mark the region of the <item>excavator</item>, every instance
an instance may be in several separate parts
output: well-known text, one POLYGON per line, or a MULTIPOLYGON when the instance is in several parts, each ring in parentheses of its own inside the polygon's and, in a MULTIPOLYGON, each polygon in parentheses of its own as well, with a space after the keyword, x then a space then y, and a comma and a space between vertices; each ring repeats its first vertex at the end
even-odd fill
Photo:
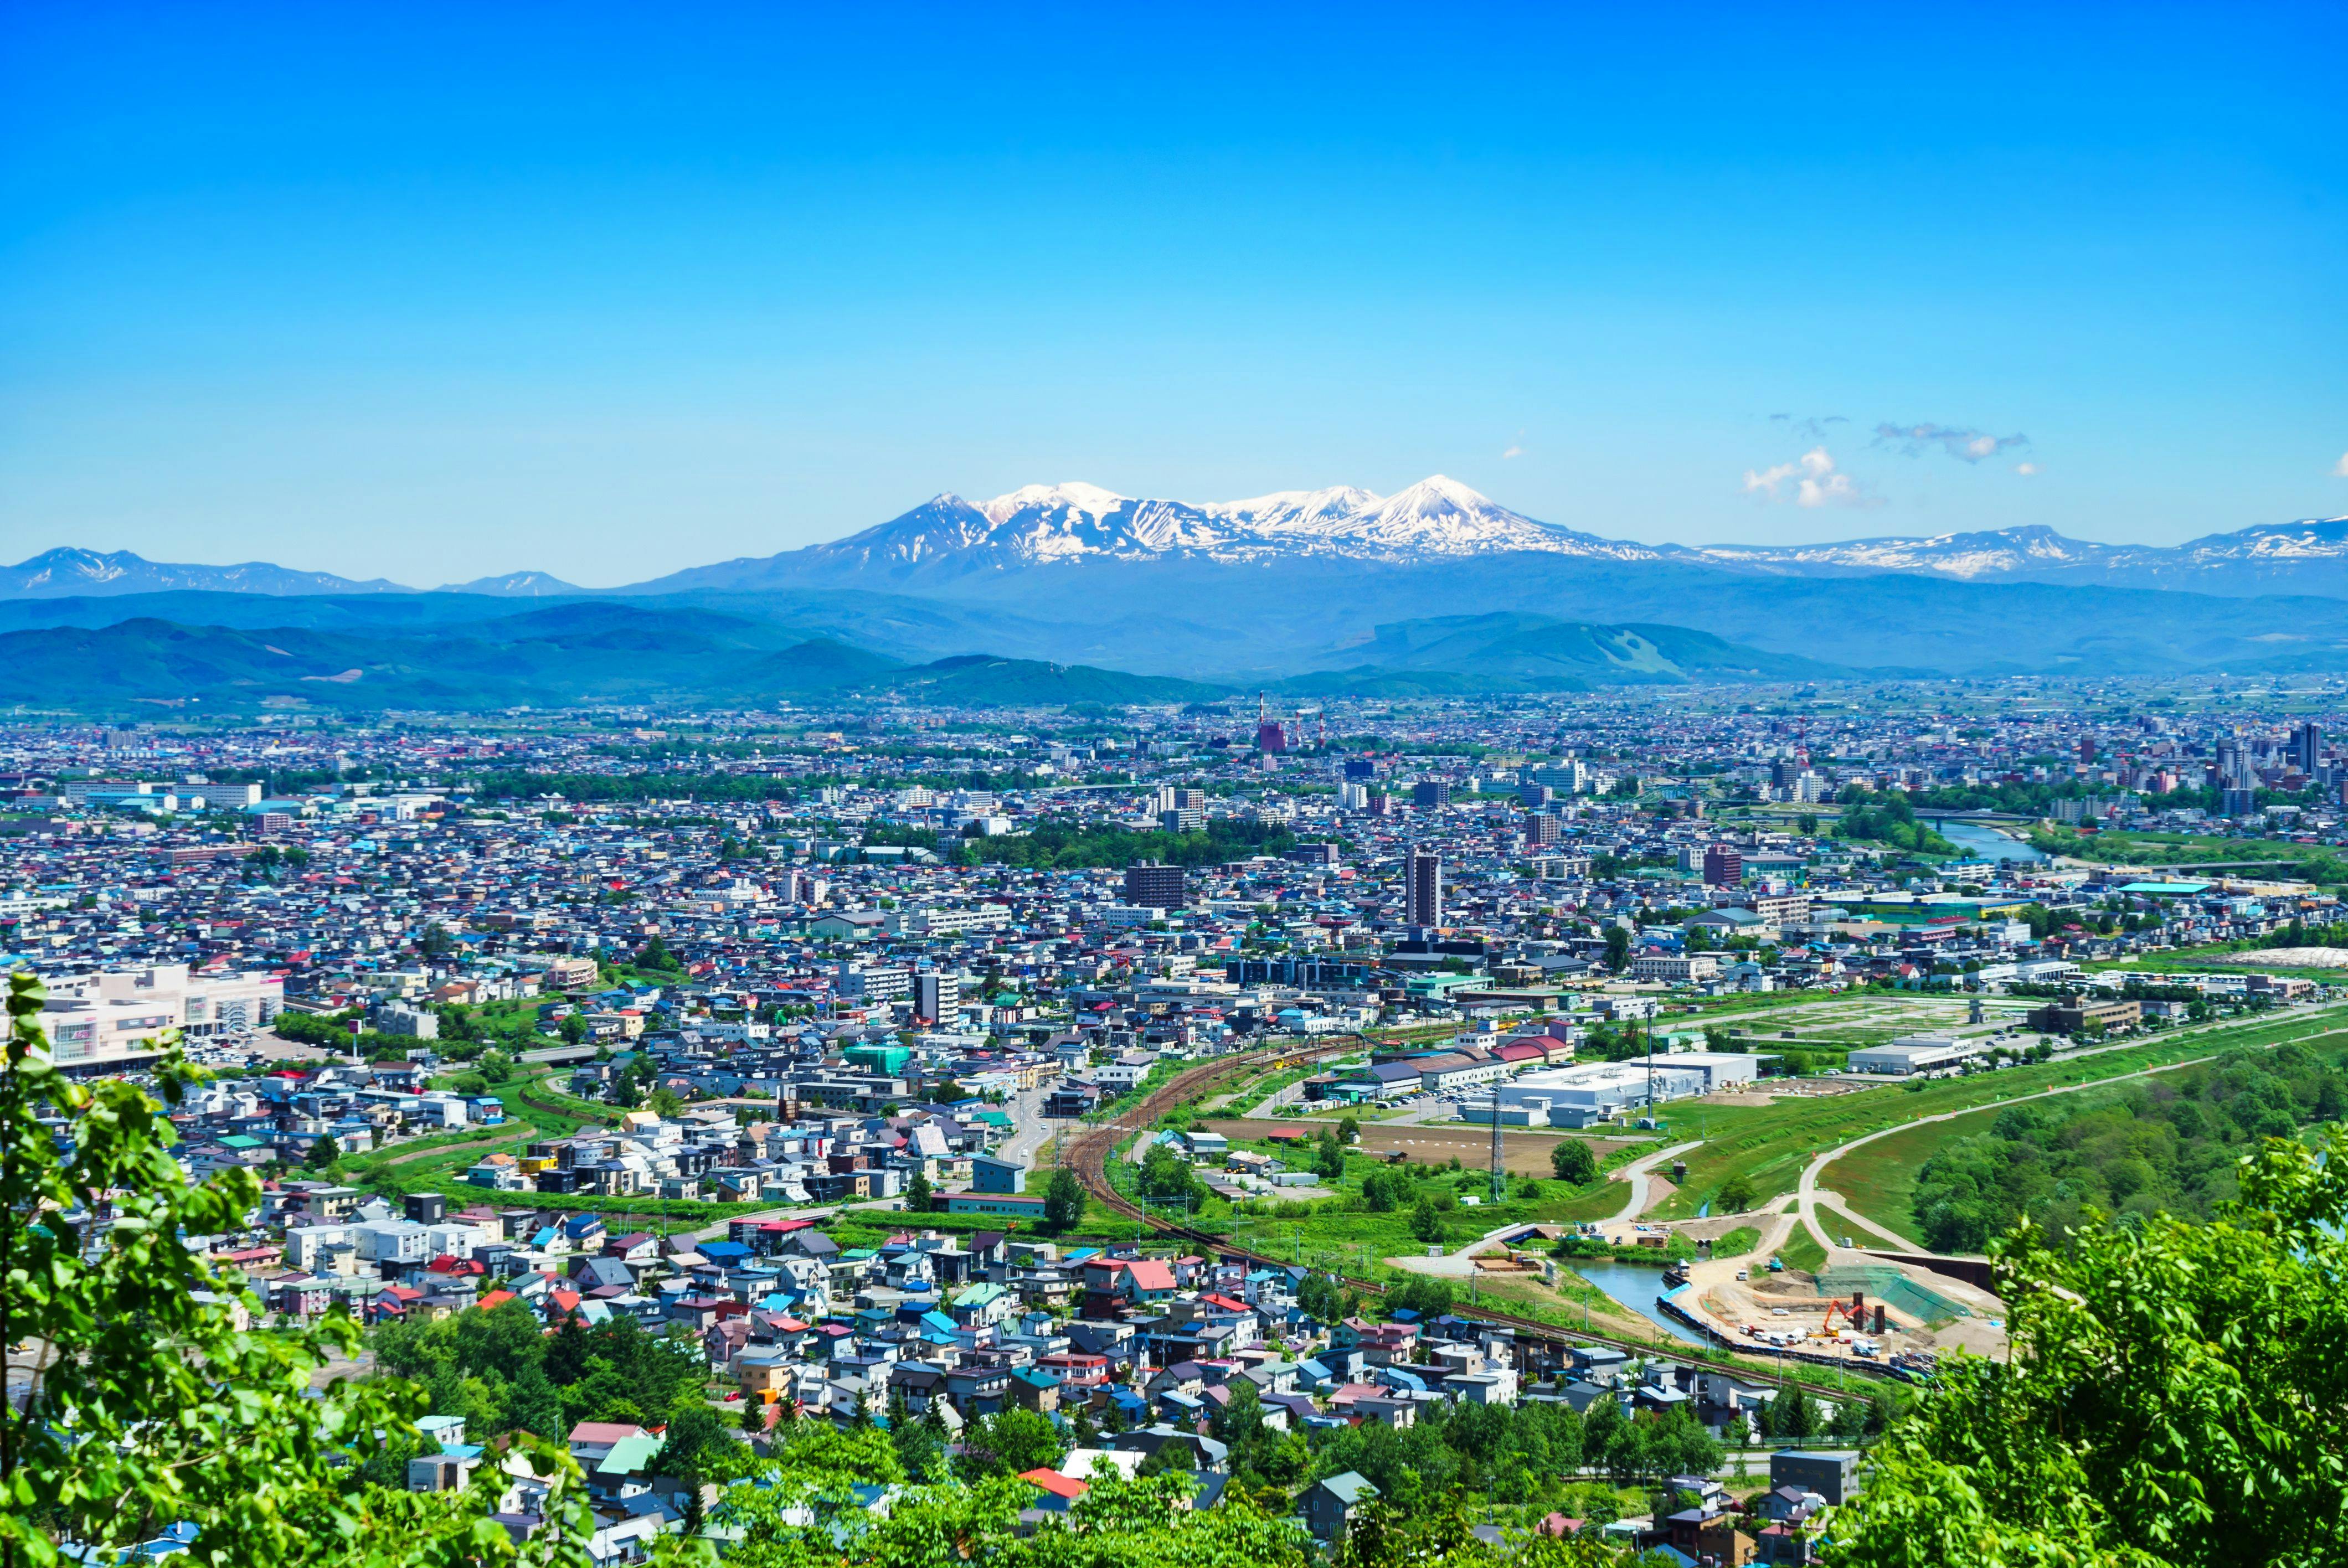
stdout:
POLYGON ((1847 1302, 1838 1297, 1830 1299, 1819 1327, 1812 1332, 1811 1337, 1831 1339, 1835 1337, 1836 1322, 1838 1316, 1844 1320, 1845 1326, 1855 1330, 1862 1327, 1860 1320, 1847 1302))

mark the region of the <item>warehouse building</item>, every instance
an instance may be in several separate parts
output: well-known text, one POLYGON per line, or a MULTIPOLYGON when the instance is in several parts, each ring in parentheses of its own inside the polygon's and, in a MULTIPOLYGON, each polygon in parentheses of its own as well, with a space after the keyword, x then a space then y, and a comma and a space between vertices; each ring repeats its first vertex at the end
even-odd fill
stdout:
POLYGON ((1982 1043, 1950 1036, 1921 1035, 1899 1038, 1879 1046, 1852 1050, 1847 1062, 1851 1072, 1903 1076, 1952 1065, 1978 1052, 1982 1043))
POLYGON ((1734 1053, 1682 1052, 1610 1062, 1591 1062, 1526 1073, 1498 1088, 1502 1125, 1584 1127, 1644 1112, 1650 1105, 1650 1084, 1654 1103, 1696 1097, 1754 1081, 1761 1058, 1734 1053))

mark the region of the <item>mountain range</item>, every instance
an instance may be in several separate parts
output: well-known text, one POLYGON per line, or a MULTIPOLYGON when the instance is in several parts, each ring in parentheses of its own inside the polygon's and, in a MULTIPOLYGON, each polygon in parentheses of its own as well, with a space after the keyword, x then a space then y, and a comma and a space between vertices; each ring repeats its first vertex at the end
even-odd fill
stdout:
MULTIPOLYGON (((2044 582, 2245 594, 2295 592, 2348 598, 2348 516, 2254 526, 2173 546, 2108 545, 2070 538, 2045 526, 1786 546, 1643 544, 1568 528, 1518 513, 1440 474, 1386 497, 1353 487, 1281 492, 1240 501, 1200 503, 1131 497, 1086 484, 1032 485, 981 503, 943 493, 897 518, 837 541, 762 557, 739 558, 609 590, 586 590, 537 570, 482 578, 437 589, 510 598, 742 591, 819 582, 938 588, 965 578, 1099 562, 1198 561, 1231 565, 1345 559, 1403 567, 1522 553, 1597 562, 1671 564, 1775 576, 1921 575, 1968 582, 2044 582)), ((132 553, 57 548, 0 572, 0 598, 61 597, 196 589, 288 595, 416 592, 381 579, 360 580, 258 563, 218 567, 150 562, 132 553)))
MULTIPOLYGON (((981 706, 1211 702, 1235 694, 1230 685, 989 654, 956 654, 917 664, 900 661, 785 621, 678 604, 573 601, 482 617, 370 628, 235 628, 136 617, 93 627, 62 623, 0 631, 0 702, 84 712, 239 713, 271 708, 479 710, 612 704, 760 706, 809 697, 858 697, 908 703, 981 706)), ((1601 686, 1849 676, 1856 671, 1738 647, 1709 634, 1664 626, 1596 626, 1502 614, 1380 627, 1363 650, 1388 661, 1288 682, 1284 692, 1405 695, 1486 691, 1591 690, 1601 686)))
MULTIPOLYGON (((1655 682, 1807 680, 1854 675, 2153 674, 2348 671, 2348 518, 2257 527, 2172 547, 2101 546, 2034 528, 1789 547, 1643 545, 1539 522, 1438 475, 1387 497, 1343 487, 1205 504, 1136 498, 1078 484, 1029 487, 980 503, 942 495, 892 520, 829 544, 717 563, 616 589, 588 590, 534 570, 471 579, 428 592, 256 563, 215 567, 150 563, 132 554, 57 548, 0 573, 0 632, 98 632, 136 620, 211 632, 299 632, 367 643, 335 671, 304 669, 307 692, 352 667, 351 700, 393 706, 549 702, 592 690, 615 700, 748 701, 759 680, 736 649, 708 650, 697 673, 687 656, 717 618, 771 656, 819 641, 880 661, 902 692, 942 702, 973 692, 1127 690, 1095 676, 1337 693, 1563 690, 1655 682), (524 603, 573 616, 562 636, 596 624, 589 610, 635 611, 635 651, 586 648, 576 671, 533 664, 551 644, 529 633, 524 603), (644 629, 674 617, 673 640, 644 629), (595 663, 626 656, 641 673, 595 663)), ((220 679, 240 692, 270 673, 269 660, 221 644, 220 679)), ((71 639, 10 639, 0 656, 46 658, 71 639)), ((119 668, 158 681, 169 667, 140 654, 119 668)), ((38 690, 37 682, 0 679, 0 694, 38 690)), ((802 678, 781 661, 775 692, 802 678)), ((880 692, 869 680, 824 689, 880 692)))

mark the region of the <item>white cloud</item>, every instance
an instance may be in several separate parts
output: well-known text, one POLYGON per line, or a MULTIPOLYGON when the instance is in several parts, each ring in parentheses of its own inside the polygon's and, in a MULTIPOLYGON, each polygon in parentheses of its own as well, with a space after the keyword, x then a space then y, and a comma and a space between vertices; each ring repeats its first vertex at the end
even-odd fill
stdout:
POLYGON ((2335 477, 2348 477, 2348 453, 2343 453, 2339 461, 2335 464, 2331 472, 2335 477))
POLYGON ((1501 456, 1503 459, 1514 458, 1523 455, 1524 449, 1521 446, 1512 445, 1504 450, 1501 456))
POLYGON ((2030 462, 2024 462, 2014 466, 2014 472, 2023 477, 2033 477, 2040 472, 2039 465, 2030 462))
POLYGON ((2010 448, 2029 446, 2026 435, 1997 436, 1969 427, 1957 427, 1928 422, 1904 425, 1883 423, 1875 426, 1875 446, 1888 446, 1908 456, 1920 456, 1934 447, 1967 464, 1976 464, 2010 448))
POLYGON ((1771 501, 1788 500, 1803 507, 1868 507, 1879 504, 1879 498, 1862 489, 1849 475, 1838 470, 1835 461, 1823 445, 1804 453, 1798 459, 1760 470, 1746 470, 1743 486, 1743 493, 1762 495, 1771 501))

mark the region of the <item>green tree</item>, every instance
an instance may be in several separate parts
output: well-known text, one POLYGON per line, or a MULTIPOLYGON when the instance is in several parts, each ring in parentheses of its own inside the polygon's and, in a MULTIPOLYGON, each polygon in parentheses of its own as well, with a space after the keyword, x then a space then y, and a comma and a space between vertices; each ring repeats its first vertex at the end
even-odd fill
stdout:
POLYGON ((2348 1301, 2338 1284, 2348 1273, 2348 1133, 2334 1128, 2315 1147, 2275 1138, 2240 1167, 2240 1196, 2205 1223, 2157 1213, 2085 1227, 2062 1249, 2027 1221, 1993 1248, 2009 1284, 2011 1359, 1944 1358, 1936 1389, 1886 1435, 1868 1492, 1841 1516, 1841 1561, 1860 1568, 1941 1562, 2073 1563, 2105 1568, 2348 1562, 2348 1301))
POLYGON ((304 1154, 304 1164, 313 1171, 324 1171, 332 1167, 342 1155, 341 1146, 331 1137, 322 1133, 304 1154))
MULTIPOLYGON (((55 1071, 39 1022, 42 992, 30 974, 9 977, 5 1069, 0 1077, 0 1341, 35 1352, 11 1363, 11 1398, 0 1418, 0 1561, 38 1568, 58 1562, 64 1540, 107 1558, 181 1521, 197 1528, 196 1559, 221 1564, 360 1564, 520 1559, 477 1492, 419 1497, 373 1484, 385 1459, 417 1451, 423 1393, 402 1378, 335 1379, 312 1396, 311 1382, 333 1355, 355 1356, 363 1341, 356 1323, 336 1314, 312 1329, 253 1333, 237 1327, 238 1310, 259 1313, 242 1279, 180 1238, 241 1232, 262 1198, 252 1173, 235 1168, 190 1184, 169 1152, 174 1132, 165 1114, 197 1078, 174 1050, 152 1070, 162 1103, 127 1081, 79 1084, 55 1071)), ((530 1552, 535 1561, 587 1532, 574 1471, 560 1456, 541 1455, 557 1477, 547 1541, 530 1552)))
POLYGON ((994 1475, 1017 1475, 1031 1470, 1056 1467, 1067 1452, 1067 1443, 1052 1419, 1032 1409, 1011 1409, 975 1422, 963 1436, 962 1466, 965 1476, 975 1480, 994 1475))
POLYGON ((1334 1323, 1344 1316, 1343 1290, 1336 1279, 1327 1274, 1311 1273, 1300 1283, 1297 1291, 1297 1305, 1305 1314, 1324 1324, 1334 1323))
POLYGON ((1558 1180, 1580 1187, 1596 1180, 1600 1173, 1598 1160, 1591 1145, 1581 1139, 1560 1138, 1552 1143, 1550 1158, 1553 1172, 1558 1180))
POLYGON ((1632 941, 1631 933, 1622 926, 1610 924, 1605 928, 1603 936, 1606 950, 1606 964, 1611 970, 1619 973, 1627 968, 1632 941))
POLYGON ((1752 1211, 1758 1200, 1752 1184, 1743 1173, 1731 1174, 1716 1193, 1714 1207, 1715 1213, 1727 1214, 1743 1214, 1752 1211))
POLYGON ((748 1453, 719 1412, 695 1397, 681 1401, 669 1416, 664 1443, 654 1463, 658 1474, 675 1476, 697 1485, 704 1482, 729 1483, 746 1471, 748 1453))
POLYGON ((1195 1204, 1205 1194, 1192 1165, 1165 1143, 1153 1143, 1143 1158, 1137 1185, 1143 1197, 1162 1201, 1182 1201, 1195 1204))
POLYGON ((1046 1225, 1055 1231, 1066 1231, 1080 1222, 1085 1210, 1086 1195, 1081 1183, 1072 1169, 1063 1166, 1056 1169, 1046 1186, 1045 1196, 1045 1217, 1046 1225))
POLYGON ((932 1208, 934 1199, 934 1190, 925 1172, 917 1169, 907 1187, 905 1207, 909 1212, 926 1213, 932 1208))
POLYGON ((1436 1245, 1444 1242, 1447 1233, 1440 1214, 1430 1196, 1422 1194, 1413 1210, 1410 1222, 1410 1232, 1415 1238, 1423 1243, 1436 1245))

